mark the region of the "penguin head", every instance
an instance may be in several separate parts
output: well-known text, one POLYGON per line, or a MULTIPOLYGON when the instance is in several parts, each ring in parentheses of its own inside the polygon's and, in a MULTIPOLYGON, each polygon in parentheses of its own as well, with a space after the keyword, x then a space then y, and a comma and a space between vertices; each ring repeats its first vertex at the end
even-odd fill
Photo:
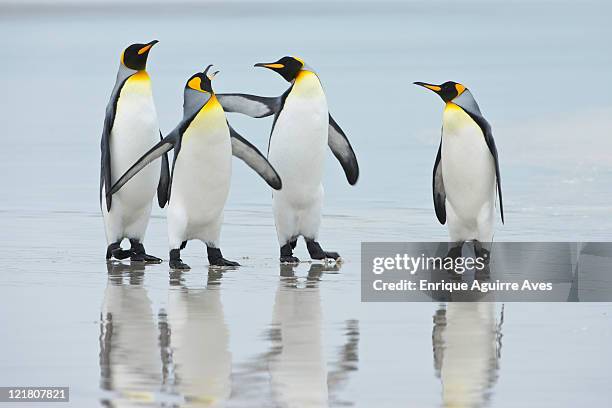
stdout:
POLYGON ((183 111, 184 117, 188 117, 193 114, 198 112, 203 107, 212 99, 214 99, 214 90, 213 92, 211 81, 218 72, 210 73, 208 72, 213 65, 209 65, 203 72, 196 73, 189 78, 184 89, 184 98, 183 111))
POLYGON ((429 84, 422 82, 414 82, 414 84, 424 87, 433 91, 439 95, 446 103, 450 102, 454 99, 462 94, 467 88, 462 84, 451 81, 448 81, 440 85, 429 84))
POLYGON ((128 47, 122 52, 121 57, 121 64, 126 67, 133 70, 140 71, 146 69, 146 64, 149 52, 152 47, 159 41, 154 40, 146 44, 133 44, 128 47))
POLYGON ((264 67, 272 70, 276 72, 282 76, 286 81, 291 82, 295 79, 304 66, 304 61, 297 57, 290 56, 286 56, 273 63, 258 63, 253 66, 258 67, 264 67))
POLYGON ((196 91, 205 93, 214 94, 212 87, 212 80, 220 71, 216 71, 213 73, 208 73, 212 65, 211 63, 203 72, 196 73, 190 77, 186 84, 186 89, 190 89, 196 91))

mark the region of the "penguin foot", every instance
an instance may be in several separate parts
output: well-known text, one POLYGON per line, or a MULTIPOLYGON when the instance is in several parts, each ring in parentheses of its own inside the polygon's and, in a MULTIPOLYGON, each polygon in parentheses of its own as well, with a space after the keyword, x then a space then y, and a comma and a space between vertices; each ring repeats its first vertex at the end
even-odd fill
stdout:
POLYGON ((154 263, 157 264, 162 262, 162 259, 156 257, 151 255, 147 254, 143 245, 138 239, 130 239, 131 247, 131 251, 132 253, 130 257, 131 261, 136 262, 154 263))
POLYGON ((174 259, 169 261, 169 265, 171 269, 178 270, 189 270, 191 269, 189 265, 185 264, 181 259, 174 259))
POLYGON ((112 256, 116 259, 121 260, 126 259, 132 256, 132 251, 130 250, 125 250, 121 248, 119 248, 112 251, 112 256))
POLYGON ((307 240, 307 248, 311 258, 317 260, 330 259, 337 260, 341 257, 337 252, 327 251, 323 250, 318 242, 313 240, 307 240))
POLYGON ((121 241, 116 241, 118 242, 111 243, 107 248, 105 258, 106 256, 106 260, 110 260, 113 256, 113 251, 115 251, 122 248, 120 246, 121 241))
POLYGON ((297 264, 300 262, 299 258, 296 257, 291 255, 292 256, 281 256, 279 260, 280 260, 280 263, 285 264, 297 264))
POLYGON ((491 255, 490 251, 483 247, 481 243, 477 241, 475 241, 475 253, 476 257, 480 257, 483 258, 485 264, 488 265, 490 262, 491 255))
POLYGON ((341 258, 338 252, 328 251, 324 251, 325 257, 325 259, 332 259, 337 261, 341 258))
POLYGON ((293 256, 293 250, 297 244, 297 240, 293 240, 280 247, 280 262, 287 264, 296 264, 300 262, 300 261, 297 257, 293 256))
POLYGON ((172 249, 169 254, 170 258, 169 263, 170 268, 174 270, 187 270, 192 269, 180 259, 180 250, 178 249, 172 249))
POLYGON ((154 264, 158 264, 162 263, 162 259, 159 258, 145 253, 133 253, 129 259, 133 262, 142 262, 154 264))
POLYGON ((222 257, 209 262, 210 266, 222 266, 220 267, 227 266, 232 267, 241 266, 240 263, 233 261, 228 260, 222 257))
POLYGON ((223 257, 220 249, 212 247, 207 247, 207 251, 209 263, 210 266, 225 266, 234 267, 241 265, 237 262, 228 260, 223 257))

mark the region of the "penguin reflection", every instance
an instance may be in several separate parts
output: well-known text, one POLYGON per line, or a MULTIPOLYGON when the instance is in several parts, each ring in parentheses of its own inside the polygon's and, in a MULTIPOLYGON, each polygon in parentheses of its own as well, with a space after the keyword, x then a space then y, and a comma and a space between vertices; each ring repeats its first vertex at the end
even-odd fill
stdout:
POLYGON ((101 315, 100 353, 101 389, 116 392, 117 397, 110 401, 103 401, 104 405, 120 407, 140 406, 154 400, 154 393, 158 390, 161 379, 161 365, 158 341, 158 330, 154 320, 151 303, 143 286, 144 266, 137 266, 112 263, 108 263, 108 280, 101 315))
POLYGON ((312 264, 305 282, 298 281, 292 265, 282 264, 280 268, 280 279, 274 303, 271 338, 274 343, 274 351, 269 357, 269 366, 274 398, 279 406, 323 407, 328 405, 327 372, 322 340, 321 327, 322 314, 319 287, 319 280, 322 273, 329 270, 338 270, 337 266, 330 268, 320 264, 312 264))
POLYGON ((230 395, 231 355, 229 349, 229 331, 224 319, 224 315, 220 292, 218 287, 221 274, 211 269, 208 276, 208 284, 206 288, 187 288, 182 281, 182 272, 176 271, 172 273, 168 304, 167 318, 170 334, 170 346, 174 371, 174 380, 175 390, 185 398, 184 407, 199 407, 218 406, 226 401, 230 395))
POLYGON ((480 407, 486 405, 489 398, 492 387, 496 381, 501 349, 501 325, 503 321, 503 306, 501 312, 500 323, 495 320, 495 303, 482 303, 452 302, 446 307, 442 306, 434 316, 434 326, 432 335, 434 362, 437 376, 441 379, 443 407, 480 407))
POLYGON ((358 359, 359 337, 360 333, 358 320, 346 320, 345 325, 344 332, 346 340, 345 344, 340 348, 338 358, 335 362, 332 363, 330 372, 328 374, 327 381, 329 393, 330 405, 335 406, 349 406, 353 405, 351 401, 347 401, 342 398, 339 391, 347 384, 350 378, 350 373, 358 369, 358 359))

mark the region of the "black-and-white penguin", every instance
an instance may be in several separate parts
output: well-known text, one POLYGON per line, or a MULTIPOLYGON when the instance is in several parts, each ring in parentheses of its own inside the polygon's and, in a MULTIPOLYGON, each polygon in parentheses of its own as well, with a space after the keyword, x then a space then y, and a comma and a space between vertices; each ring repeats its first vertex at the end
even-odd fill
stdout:
POLYGON ((151 48, 159 41, 155 40, 147 44, 132 44, 122 52, 116 82, 107 106, 101 142, 100 204, 104 220, 107 243, 106 259, 114 258, 123 259, 130 257, 132 261, 141 261, 159 263, 162 259, 146 254, 142 244, 149 221, 153 199, 157 189, 159 205, 163 207, 166 201, 166 186, 170 177, 167 157, 137 176, 120 192, 111 196, 106 193, 125 171, 154 144, 160 140, 161 136, 152 93, 151 81, 146 69, 147 59, 151 48), (131 250, 122 250, 120 244, 124 238, 129 238, 131 245, 131 250))
POLYGON ((209 264, 216 266, 238 266, 237 262, 229 261, 223 258, 219 245, 220 232, 223 218, 223 211, 230 187, 232 154, 241 159, 254 170, 274 189, 280 189, 282 185, 280 177, 260 151, 236 132, 228 123, 224 111, 212 89, 211 78, 215 75, 207 76, 210 66, 203 72, 194 74, 187 82, 184 91, 183 118, 176 128, 139 159, 117 182, 110 190, 111 195, 120 190, 122 186, 152 162, 174 148, 174 157, 171 177, 167 192, 169 198, 168 211, 168 231, 170 250, 170 267, 176 269, 190 269, 180 258, 180 252, 189 240, 199 239, 207 245, 209 264))
POLYGON ((242 94, 219 94, 219 101, 227 112, 239 112, 255 118, 265 117, 274 114, 274 121, 269 141, 268 158, 283 180, 283 190, 273 192, 273 208, 277 233, 280 247, 280 262, 299 263, 299 259, 293 256, 293 251, 300 236, 304 236, 311 259, 339 259, 339 253, 324 251, 318 241, 322 204, 324 192, 322 184, 326 147, 329 146, 335 156, 341 163, 348 181, 352 185, 356 184, 359 174, 359 168, 355 154, 345 134, 329 113, 325 94, 318 76, 314 70, 305 64, 300 58, 287 56, 273 63, 259 63, 254 66, 268 68, 279 74, 292 85, 280 97, 264 97, 242 94))
POLYGON ((435 85, 419 82, 414 83, 431 90, 438 94, 446 104, 443 114, 442 135, 433 171, 433 198, 436 215, 441 225, 447 222, 451 241, 460 242, 476 240, 482 243, 491 242, 493 238, 496 192, 499 198, 499 204, 502 222, 504 221, 503 205, 498 155, 490 125, 483 116, 474 98, 468 89, 461 84, 450 81, 440 85, 435 85))

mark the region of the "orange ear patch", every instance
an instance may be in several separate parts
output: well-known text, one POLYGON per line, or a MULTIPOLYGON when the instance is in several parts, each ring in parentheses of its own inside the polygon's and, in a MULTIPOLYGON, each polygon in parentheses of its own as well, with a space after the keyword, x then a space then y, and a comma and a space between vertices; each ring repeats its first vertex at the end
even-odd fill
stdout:
POLYGON ((199 77, 193 77, 188 83, 189 88, 202 92, 203 91, 201 88, 201 78, 199 77))

